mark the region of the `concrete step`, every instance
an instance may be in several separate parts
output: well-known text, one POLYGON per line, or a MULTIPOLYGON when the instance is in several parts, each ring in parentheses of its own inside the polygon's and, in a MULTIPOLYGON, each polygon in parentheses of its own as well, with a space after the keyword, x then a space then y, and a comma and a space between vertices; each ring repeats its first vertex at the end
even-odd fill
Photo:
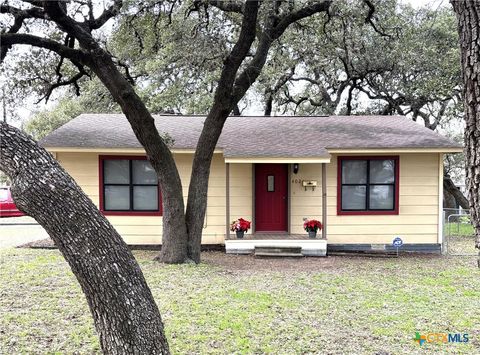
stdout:
POLYGON ((295 257, 299 257, 303 256, 301 247, 291 246, 255 246, 254 253, 255 256, 272 256, 295 257))
POLYGON ((283 253, 277 252, 254 252, 256 253, 254 254, 257 258, 258 256, 265 257, 303 257, 303 254, 301 253, 287 253, 281 252, 283 253))

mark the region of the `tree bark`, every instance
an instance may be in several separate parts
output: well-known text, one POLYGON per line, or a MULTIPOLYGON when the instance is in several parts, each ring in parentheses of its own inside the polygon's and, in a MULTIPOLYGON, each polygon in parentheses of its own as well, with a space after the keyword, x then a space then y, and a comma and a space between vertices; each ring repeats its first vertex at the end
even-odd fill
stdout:
POLYGON ((271 116, 273 105, 273 95, 271 92, 267 92, 265 96, 264 115, 265 116, 271 116))
POLYGON ((182 186, 177 167, 170 150, 162 140, 155 126, 153 118, 132 87, 120 73, 106 53, 95 58, 92 69, 103 83, 109 90, 117 103, 119 104, 130 123, 139 141, 145 149, 148 157, 159 178, 159 184, 161 188, 163 211, 163 227, 162 248, 158 260, 167 263, 182 263, 188 260, 187 249, 188 236, 185 218, 185 211, 182 186))
POLYGON ((103 352, 107 354, 168 354, 169 350, 159 310, 138 264, 126 244, 108 221, 74 181, 47 151, 37 145, 35 141, 17 129, 0 121, 0 167, 12 180, 12 194, 19 209, 34 218, 49 234, 65 258, 81 286, 90 308, 103 352))
POLYGON ((445 177, 444 175, 444 180, 443 185, 445 193, 448 193, 452 198, 453 196, 454 202, 459 206, 466 210, 469 210, 469 203, 467 199, 457 186, 454 183, 451 179, 450 176, 446 175, 445 177))
POLYGON ((452 5, 457 17, 460 42, 462 71, 464 86, 464 100, 466 125, 465 130, 466 181, 469 194, 471 220, 475 230, 476 236, 476 247, 480 249, 480 84, 480 39, 479 35, 480 25, 480 2, 469 0, 451 0, 452 5))
POLYGON ((445 187, 445 183, 444 182, 444 187, 443 204, 443 208, 448 210, 446 211, 448 212, 452 212, 449 214, 453 214, 457 212, 454 211, 457 209, 457 204, 455 198, 445 187))

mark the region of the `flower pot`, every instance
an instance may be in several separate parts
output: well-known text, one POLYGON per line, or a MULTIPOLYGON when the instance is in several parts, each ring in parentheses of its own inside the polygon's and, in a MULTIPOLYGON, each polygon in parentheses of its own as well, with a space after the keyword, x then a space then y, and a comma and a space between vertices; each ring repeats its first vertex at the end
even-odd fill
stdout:
POLYGON ((244 236, 245 231, 236 231, 237 238, 243 238, 244 236))
POLYGON ((308 234, 309 238, 316 238, 316 234, 318 234, 314 231, 309 231, 308 234))

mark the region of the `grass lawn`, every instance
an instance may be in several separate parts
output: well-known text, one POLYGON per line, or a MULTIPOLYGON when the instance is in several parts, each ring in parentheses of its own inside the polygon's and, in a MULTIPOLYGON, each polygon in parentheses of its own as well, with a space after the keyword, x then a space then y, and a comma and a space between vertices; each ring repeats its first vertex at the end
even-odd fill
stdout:
POLYGON ((474 234, 474 230, 472 224, 468 223, 445 223, 444 229, 445 233, 445 235, 460 236, 470 236, 474 234))
MULTIPOLYGON (((264 353, 278 354, 319 353, 423 354, 435 352, 440 353, 471 354, 480 352, 480 276, 475 257, 405 256, 397 258, 335 257, 294 260, 255 259, 248 256, 228 256, 218 252, 203 253, 204 263, 199 265, 162 266, 152 261, 153 252, 135 252, 161 310, 172 352, 177 354, 194 353, 264 353), (412 340, 416 332, 469 333, 469 343, 426 344, 421 347, 412 340)), ((0 249, 0 354, 16 354, 21 353, 44 354, 70 353, 89 354, 99 352, 99 346, 86 302, 74 277, 57 250, 0 249)))

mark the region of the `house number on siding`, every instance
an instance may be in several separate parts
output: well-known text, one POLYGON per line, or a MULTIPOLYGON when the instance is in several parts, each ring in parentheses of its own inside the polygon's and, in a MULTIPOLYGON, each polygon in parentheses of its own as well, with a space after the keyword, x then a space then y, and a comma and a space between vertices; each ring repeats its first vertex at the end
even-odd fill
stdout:
POLYGON ((297 183, 301 184, 303 180, 304 179, 292 179, 292 183, 297 183))

